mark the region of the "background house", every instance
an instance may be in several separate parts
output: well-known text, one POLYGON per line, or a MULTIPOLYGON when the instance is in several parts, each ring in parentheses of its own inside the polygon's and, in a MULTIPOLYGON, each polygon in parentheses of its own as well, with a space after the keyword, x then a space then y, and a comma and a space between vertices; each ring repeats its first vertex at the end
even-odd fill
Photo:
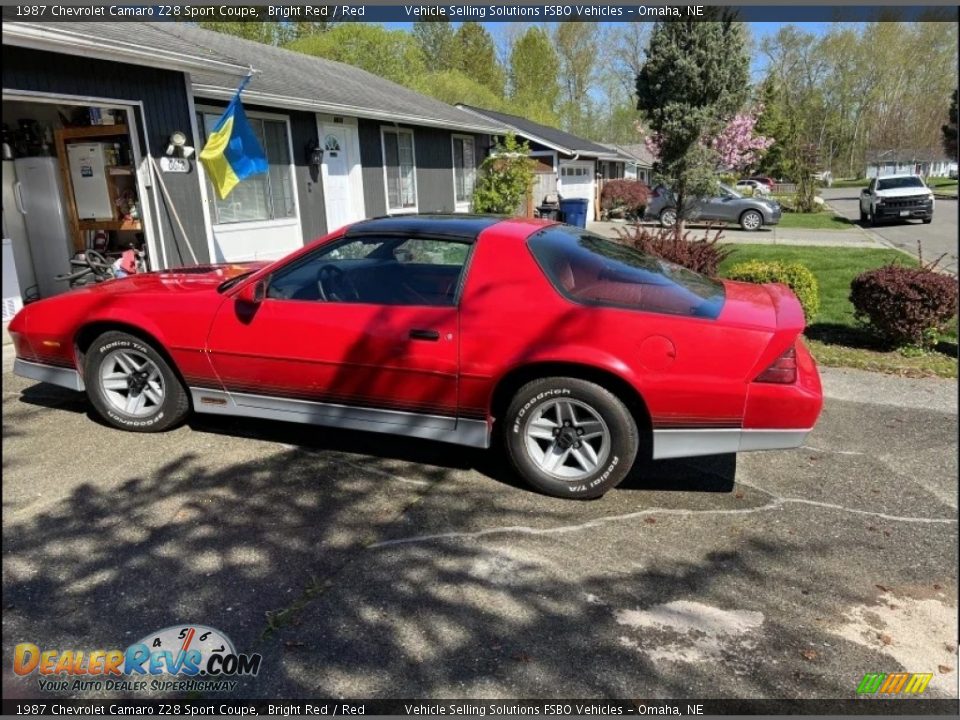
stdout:
POLYGON ((304 55, 179 23, 70 23, 4 23, 2 73, 4 141, 14 159, 4 163, 4 237, 11 239, 20 295, 45 296, 68 289, 52 276, 69 270, 72 255, 106 239, 106 252, 117 252, 132 243, 143 245, 153 269, 196 263, 276 258, 333 229, 362 218, 395 213, 469 211, 476 170, 489 148, 491 136, 507 131, 502 124, 427 97, 352 66, 304 55), (244 106, 269 160, 269 173, 242 182, 225 200, 218 200, 196 157, 170 143, 180 133, 186 147, 200 151, 212 126, 250 68, 256 71, 243 96, 244 106), (40 168, 43 191, 25 192, 30 202, 45 202, 43 216, 55 219, 41 227, 21 211, 15 188, 32 187, 34 166, 40 168), (74 157, 81 144, 94 154, 92 178, 80 174, 74 157))
POLYGON ((957 161, 948 159, 940 148, 924 149, 912 149, 876 149, 867 151, 865 177, 870 178, 895 174, 914 174, 926 177, 948 177, 951 170, 957 171, 957 161))
POLYGON ((649 185, 652 179, 652 171, 653 165, 656 159, 653 155, 647 148, 645 144, 641 144, 621 145, 615 146, 619 152, 626 155, 629 159, 625 165, 625 177, 638 180, 649 185))
POLYGON ((565 198, 586 198, 589 202, 587 218, 599 219, 599 192, 604 179, 622 178, 627 157, 612 148, 574 135, 570 133, 517 116, 481 108, 461 104, 456 107, 467 111, 482 119, 505 126, 519 138, 528 142, 530 147, 530 155, 536 162, 536 176, 533 194, 533 205, 541 204, 547 195, 558 193, 565 198))

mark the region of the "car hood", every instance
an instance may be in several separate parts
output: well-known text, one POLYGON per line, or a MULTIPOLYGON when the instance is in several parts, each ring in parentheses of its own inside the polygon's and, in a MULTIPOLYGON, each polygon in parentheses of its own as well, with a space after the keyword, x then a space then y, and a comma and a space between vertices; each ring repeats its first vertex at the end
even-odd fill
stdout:
POLYGON ((906 188, 897 188, 875 191, 878 198, 896 197, 908 197, 927 196, 932 192, 929 188, 923 187, 908 187, 906 188))
POLYGON ((147 291, 189 292, 207 290, 215 288, 225 281, 242 274, 258 270, 270 263, 263 261, 223 264, 210 264, 176 268, 132 275, 128 277, 87 286, 74 291, 74 293, 106 293, 123 294, 147 291))

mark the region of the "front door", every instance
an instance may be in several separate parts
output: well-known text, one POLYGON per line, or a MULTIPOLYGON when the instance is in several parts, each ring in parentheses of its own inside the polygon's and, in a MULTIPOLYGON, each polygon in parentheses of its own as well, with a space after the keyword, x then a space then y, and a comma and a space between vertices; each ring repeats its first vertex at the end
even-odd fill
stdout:
POLYGON ((223 303, 214 321, 208 341, 209 357, 223 385, 239 405, 318 413, 318 403, 330 406, 382 411, 383 422, 424 422, 424 416, 437 427, 453 428, 457 409, 459 330, 455 297, 469 245, 450 241, 366 237, 336 241, 279 269, 269 279, 266 299, 252 307, 235 298, 223 303))
POLYGON ((328 232, 332 232, 348 224, 365 219, 357 128, 353 125, 328 122, 317 122, 323 153, 321 169, 328 232))

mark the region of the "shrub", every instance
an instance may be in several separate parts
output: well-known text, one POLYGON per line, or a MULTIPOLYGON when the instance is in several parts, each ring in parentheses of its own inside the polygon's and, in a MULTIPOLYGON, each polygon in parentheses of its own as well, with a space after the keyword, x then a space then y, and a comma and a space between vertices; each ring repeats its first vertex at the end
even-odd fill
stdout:
POLYGON ((628 217, 641 217, 649 199, 650 193, 649 187, 640 181, 628 179, 608 180, 603 186, 601 193, 601 208, 609 212, 621 212, 628 217))
POLYGON ((528 155, 529 147, 527 143, 519 143, 513 135, 509 133, 502 143, 498 143, 487 158, 483 161, 474 189, 472 203, 474 212, 510 215, 517 214, 534 180, 534 163, 528 155))
POLYGON ((723 230, 708 227, 702 236, 692 236, 692 231, 688 231, 681 235, 673 228, 651 228, 639 226, 620 232, 621 241, 644 253, 658 257, 710 277, 716 276, 719 265, 733 250, 718 244, 723 230))
POLYGON ((870 328, 883 340, 895 346, 913 345, 924 349, 936 346, 946 323, 958 312, 958 290, 955 278, 935 272, 931 267, 908 267, 892 264, 887 266, 864 272, 852 280, 849 298, 855 309, 855 317, 870 328))
POLYGON ((781 283, 787 285, 797 297, 802 307, 806 321, 810 322, 819 312, 820 301, 818 283, 813 273, 804 265, 796 262, 788 263, 778 262, 749 261, 735 264, 727 274, 728 279, 756 283, 781 283))

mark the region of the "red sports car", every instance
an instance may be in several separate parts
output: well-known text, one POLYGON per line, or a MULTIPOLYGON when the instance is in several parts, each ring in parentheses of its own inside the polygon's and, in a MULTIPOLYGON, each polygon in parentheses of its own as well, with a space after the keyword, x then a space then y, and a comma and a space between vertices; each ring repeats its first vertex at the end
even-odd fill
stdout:
POLYGON ((713 280, 586 231, 557 223, 475 216, 403 216, 358 222, 271 264, 195 267, 137 275, 92 286, 26 306, 9 325, 17 349, 16 374, 85 392, 100 415, 118 429, 158 432, 180 423, 190 411, 306 423, 397 434, 487 448, 498 431, 519 473, 540 491, 564 497, 586 498, 600 496, 624 479, 640 450, 653 459, 797 447, 815 424, 823 403, 818 371, 801 338, 805 318, 796 297, 783 285, 755 285, 713 280))

